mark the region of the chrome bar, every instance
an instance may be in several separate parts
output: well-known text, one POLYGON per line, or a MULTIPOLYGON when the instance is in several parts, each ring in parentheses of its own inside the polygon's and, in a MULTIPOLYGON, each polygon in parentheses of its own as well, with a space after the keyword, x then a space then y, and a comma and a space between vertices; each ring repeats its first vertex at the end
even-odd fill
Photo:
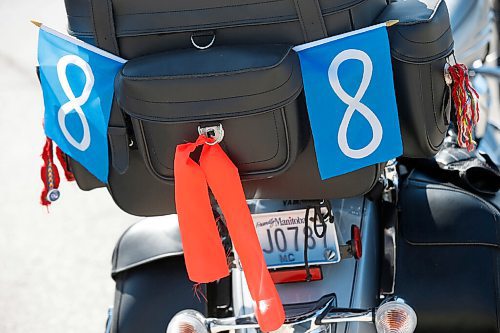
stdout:
POLYGON ((216 333, 238 329, 245 329, 260 328, 254 315, 252 314, 238 317, 222 318, 207 318, 206 325, 210 333, 216 333))
POLYGON ((112 322, 113 316, 113 307, 110 307, 108 310, 108 315, 106 323, 105 333, 110 333, 111 331, 112 322))
POLYGON ((353 312, 333 312, 336 310, 332 308, 332 312, 329 312, 325 317, 321 319, 320 324, 329 324, 347 322, 374 322, 374 316, 375 310, 373 309, 367 310, 363 312, 359 313, 353 312))
POLYGON ((494 66, 481 66, 481 67, 469 69, 469 75, 472 77, 478 74, 479 74, 499 80, 500 80, 500 67, 494 66))
MULTIPOLYGON (((362 310, 352 309, 341 309, 332 308, 329 301, 326 305, 317 311, 313 311, 306 315, 293 318, 287 318, 285 323, 288 325, 292 325, 309 322, 311 324, 323 325, 348 322, 373 322, 374 318, 375 309, 362 310)), ((218 333, 226 331, 241 329, 253 329, 260 328, 254 315, 252 314, 238 317, 222 318, 207 318, 205 324, 210 333, 218 333)))

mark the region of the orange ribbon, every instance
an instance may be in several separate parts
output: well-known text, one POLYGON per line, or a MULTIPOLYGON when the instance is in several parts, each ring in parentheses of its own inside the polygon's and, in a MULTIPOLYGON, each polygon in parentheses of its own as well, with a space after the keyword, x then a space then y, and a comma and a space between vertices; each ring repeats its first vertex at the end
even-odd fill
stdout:
POLYGON ((250 293, 255 303, 254 309, 261 329, 265 332, 276 330, 284 323, 285 315, 279 296, 269 273, 246 200, 237 168, 218 144, 208 145, 211 141, 204 136, 200 136, 194 143, 181 144, 177 146, 174 164, 175 188, 175 197, 187 271, 190 279, 195 282, 202 283, 211 282, 229 275, 226 257, 220 238, 210 202, 208 190, 209 185, 224 215, 229 233, 240 259, 246 278, 250 293), (203 145, 199 164, 191 159, 190 155, 199 145, 203 145))

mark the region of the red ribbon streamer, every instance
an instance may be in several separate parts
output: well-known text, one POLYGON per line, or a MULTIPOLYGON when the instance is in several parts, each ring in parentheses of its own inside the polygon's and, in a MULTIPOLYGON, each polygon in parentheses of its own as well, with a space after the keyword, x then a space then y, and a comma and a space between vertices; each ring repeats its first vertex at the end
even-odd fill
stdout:
POLYGON ((218 144, 208 146, 211 140, 201 135, 195 142, 177 145, 174 166, 176 207, 178 215, 186 265, 189 277, 193 282, 206 283, 225 277, 229 274, 226 258, 214 218, 208 192, 209 185, 224 215, 230 235, 244 271, 251 296, 255 302, 254 308, 259 325, 264 332, 276 330, 284 323, 285 315, 279 296, 269 273, 245 197, 237 168, 218 144), (190 158, 190 154, 201 144, 203 147, 199 164, 190 158))
POLYGON ((41 168, 41 178, 43 182, 44 186, 41 195, 40 200, 42 205, 48 207, 51 203, 47 197, 48 193, 53 189, 57 189, 59 187, 60 179, 58 170, 53 160, 53 143, 51 139, 47 137, 44 146, 42 153, 42 158, 44 162, 41 168))
MULTIPOLYGON (((43 164, 41 168, 41 178, 44 186, 40 196, 40 203, 44 206, 48 207, 52 203, 47 197, 49 193, 52 189, 59 189, 60 179, 59 172, 57 167, 54 163, 53 142, 50 138, 46 137, 46 141, 41 156, 43 160, 43 164)), ((67 181, 74 181, 75 179, 73 173, 69 170, 64 154, 59 147, 56 147, 56 155, 60 163, 63 168, 64 174, 67 181)))

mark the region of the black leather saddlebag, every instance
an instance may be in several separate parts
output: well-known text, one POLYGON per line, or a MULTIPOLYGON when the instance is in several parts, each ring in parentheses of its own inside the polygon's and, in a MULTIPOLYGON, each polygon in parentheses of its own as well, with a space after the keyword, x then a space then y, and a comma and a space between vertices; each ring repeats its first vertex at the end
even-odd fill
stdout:
POLYGON ((417 333, 432 333, 436 332, 451 333, 498 333, 500 328, 500 195, 482 198, 453 185, 442 183, 419 172, 413 172, 404 184, 400 194, 400 212, 397 227, 395 294, 403 298, 415 309, 418 318, 417 333))
MULTIPOLYGON (((326 181, 320 179, 302 91, 302 83, 298 58, 291 46, 371 25, 387 4, 385 0, 277 0, 264 2, 251 0, 201 2, 197 1, 142 2, 126 1, 92 1, 66 0, 70 33, 131 60, 126 65, 116 79, 116 102, 110 125, 111 166, 108 188, 118 206, 131 214, 149 216, 175 212, 173 178, 173 157, 177 144, 196 139, 199 126, 222 125, 225 133, 222 146, 240 170, 247 198, 316 199, 354 196, 368 192, 377 181, 382 166, 378 164, 326 181), (209 49, 201 50, 195 48, 212 43, 209 49), (124 114, 123 122, 113 116, 124 114), (122 149, 127 143, 132 146, 128 149, 122 149)), ((90 189, 98 185, 77 163, 71 162, 81 188, 90 189)))
POLYGON ((221 145, 238 168, 243 180, 269 178, 287 170, 295 161, 298 154, 304 147, 309 135, 304 105, 298 98, 302 90, 302 81, 298 56, 288 45, 230 46, 213 47, 203 51, 189 49, 159 53, 130 60, 117 76, 115 90, 119 106, 131 118, 139 147, 150 172, 161 181, 174 182, 174 156, 177 145, 187 142, 194 142, 198 136, 198 127, 203 128, 223 126, 223 138, 221 145))
POLYGON ((312 149, 305 151, 302 165, 296 163, 297 157, 308 144, 312 148, 312 143, 302 92, 302 82, 298 57, 290 46, 275 44, 262 45, 232 46, 213 47, 203 51, 189 49, 165 52, 137 58, 128 62, 116 79, 116 95, 119 106, 131 117, 138 145, 149 171, 167 188, 173 185, 173 164, 176 145, 186 142, 194 142, 198 135, 198 127, 221 126, 224 130, 224 138, 221 145, 238 167, 248 198, 269 198, 314 199, 356 195, 370 190, 377 178, 379 169, 377 165, 350 174, 325 181, 320 179, 312 149), (362 175, 370 175, 361 180, 355 178, 362 175), (280 174, 284 179, 279 186, 275 185, 281 179, 280 174), (286 175, 292 168, 293 176, 286 175))
POLYGON ((400 22, 388 30, 390 40, 394 79, 401 131, 404 149, 404 156, 414 158, 431 157, 437 153, 444 139, 450 120, 451 101, 449 90, 444 78, 444 70, 447 59, 453 51, 453 40, 448 11, 444 0, 421 0, 419 1, 396 1, 390 4, 378 18, 379 23, 396 19, 400 22))
MULTIPOLYGON (((178 1, 164 1, 66 0, 70 33, 130 60, 116 79, 116 102, 112 112, 109 130, 111 165, 108 188, 117 204, 131 214, 147 216, 175 213, 173 182, 173 153, 177 144, 195 139, 198 133, 196 128, 222 124, 225 132, 223 147, 240 170, 247 198, 287 199, 313 199, 347 197, 364 194, 372 188, 379 177, 382 164, 377 164, 325 181, 320 179, 305 105, 297 56, 290 50, 291 46, 368 26, 383 18, 417 21, 415 29, 409 23, 406 38, 418 37, 416 45, 438 26, 449 26, 445 4, 437 0, 425 0, 433 5, 422 6, 419 0, 406 1, 399 10, 388 10, 386 0, 275 0, 262 2, 254 0, 178 1), (435 15, 422 10, 428 7, 435 15)), ((433 130, 421 123, 433 109, 419 107, 433 97, 434 74, 421 78, 421 85, 426 87, 425 101, 416 102, 419 106, 398 99, 405 151, 414 152, 433 130), (420 116, 405 115, 420 111, 420 116)), ((91 189, 97 185, 77 164, 69 163, 74 167, 80 188, 91 189)), ((400 51, 420 64, 429 60, 430 55, 413 53, 414 44, 402 45, 400 51)), ((412 84, 418 79, 402 75, 397 87, 412 84)), ((439 66, 431 61, 433 69, 439 66)), ((447 34, 444 40, 452 39, 447 34)))
POLYGON ((215 37, 214 46, 250 44, 282 44, 295 45, 361 28, 371 25, 387 4, 387 0, 209 0, 171 0, 167 1, 147 0, 65 0, 69 32, 76 37, 99 44, 108 44, 105 38, 109 35, 115 36, 121 56, 127 59, 170 50, 193 48, 193 42, 201 46, 207 45, 215 37), (105 29, 106 24, 100 25, 102 20, 110 22, 112 29, 105 29))

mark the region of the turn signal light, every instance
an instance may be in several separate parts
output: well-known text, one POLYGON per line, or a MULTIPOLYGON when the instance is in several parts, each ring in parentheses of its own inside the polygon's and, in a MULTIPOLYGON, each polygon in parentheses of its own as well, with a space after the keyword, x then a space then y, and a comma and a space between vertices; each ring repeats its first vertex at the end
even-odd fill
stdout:
POLYGON ((401 299, 387 302, 381 305, 377 310, 375 316, 375 322, 377 333, 412 333, 415 331, 417 323, 417 316, 414 310, 401 299))
POLYGON ((193 310, 183 310, 176 314, 172 319, 169 324, 167 328, 166 333, 208 333, 207 327, 205 323, 205 318, 202 314, 197 311, 193 310))

